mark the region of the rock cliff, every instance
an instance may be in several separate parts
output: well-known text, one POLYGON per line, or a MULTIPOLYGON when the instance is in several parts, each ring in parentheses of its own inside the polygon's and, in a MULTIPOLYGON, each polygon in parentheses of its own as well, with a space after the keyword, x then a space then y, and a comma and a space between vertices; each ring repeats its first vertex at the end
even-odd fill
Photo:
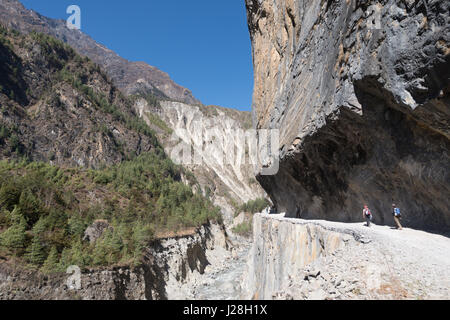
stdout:
POLYGON ((289 216, 346 221, 353 221, 359 216, 364 202, 371 207, 377 223, 387 223, 390 218, 390 205, 394 200, 405 213, 405 224, 419 228, 448 229, 450 225, 449 153, 450 85, 450 3, 446 1, 380 1, 246 0, 249 28, 252 42, 255 77, 255 84, 253 104, 257 128, 280 128, 280 171, 274 176, 258 176, 258 180, 270 196, 280 212, 287 212, 289 216))
POLYGON ((156 240, 147 249, 142 265, 138 267, 119 266, 105 269, 87 269, 81 271, 80 282, 80 288, 69 288, 68 283, 70 274, 56 274, 46 275, 37 271, 29 270, 10 261, 8 262, 0 260, 0 300, 63 300, 67 299, 96 300, 150 300, 185 299, 187 295, 187 290, 199 279, 212 260, 226 256, 229 252, 230 246, 228 238, 222 227, 216 224, 201 226, 195 233, 181 237, 156 240))
POLYGON ((266 300, 273 298, 273 294, 279 291, 284 291, 288 288, 291 277, 300 272, 306 266, 321 257, 330 254, 353 238, 346 235, 324 229, 320 226, 298 224, 271 219, 270 216, 263 216, 257 213, 253 220, 253 246, 249 256, 248 269, 245 279, 245 292, 249 298, 266 300))

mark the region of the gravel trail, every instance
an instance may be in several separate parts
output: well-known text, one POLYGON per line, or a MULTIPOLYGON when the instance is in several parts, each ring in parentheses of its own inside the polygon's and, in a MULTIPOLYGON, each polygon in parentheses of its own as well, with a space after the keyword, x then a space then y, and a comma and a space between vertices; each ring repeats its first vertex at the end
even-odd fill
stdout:
POLYGON ((278 298, 311 299, 450 299, 450 237, 444 235, 406 228, 398 230, 388 226, 373 225, 369 228, 363 223, 344 223, 316 220, 287 219, 282 215, 271 215, 272 219, 287 220, 292 223, 309 224, 318 224, 328 229, 353 235, 357 241, 351 245, 345 246, 331 255, 320 258, 298 273, 307 274, 317 274, 320 270, 320 275, 313 277, 298 277, 285 292, 278 293, 278 298))

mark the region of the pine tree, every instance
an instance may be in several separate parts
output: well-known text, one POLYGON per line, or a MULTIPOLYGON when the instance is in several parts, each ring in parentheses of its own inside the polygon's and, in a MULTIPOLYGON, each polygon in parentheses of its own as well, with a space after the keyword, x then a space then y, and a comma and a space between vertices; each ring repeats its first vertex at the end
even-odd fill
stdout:
POLYGON ((0 226, 5 227, 9 226, 10 220, 9 218, 10 214, 6 209, 0 209, 0 226))
POLYGON ((33 235, 36 236, 41 236, 49 229, 48 226, 48 218, 43 216, 35 223, 32 229, 33 235))
POLYGON ((104 241, 97 241, 93 252, 93 263, 98 266, 102 266, 107 265, 108 261, 108 256, 107 258, 108 253, 104 241))
POLYGON ((31 246, 28 248, 27 253, 27 257, 29 262, 35 265, 40 265, 45 261, 46 257, 44 247, 42 246, 41 239, 38 237, 34 237, 31 246))
POLYGON ((19 189, 14 183, 6 182, 7 183, 2 183, 2 185, 0 188, 0 206, 7 209, 7 210, 12 211, 17 203, 18 203, 20 195, 20 191, 19 189))
POLYGON ((93 259, 89 252, 84 249, 83 246, 81 239, 77 239, 72 243, 71 254, 71 263, 80 267, 90 265, 93 259))
POLYGON ((117 262, 119 258, 118 256, 119 256, 123 247, 123 242, 119 232, 116 232, 116 230, 109 230, 105 233, 104 238, 104 242, 110 254, 114 261, 109 261, 112 262, 117 262))
POLYGON ((150 227, 136 224, 134 228, 133 240, 134 244, 134 262, 135 264, 139 264, 141 259, 143 255, 143 250, 147 247, 152 236, 152 231, 150 227))
POLYGON ((40 201, 33 194, 30 190, 24 190, 21 194, 19 200, 19 205, 28 224, 31 225, 35 224, 39 219, 40 211, 40 201))
POLYGON ((25 247, 26 237, 26 222, 24 218, 20 213, 20 210, 16 207, 11 214, 12 226, 0 235, 0 244, 10 250, 16 255, 20 252, 19 251, 25 247))
POLYGON ((51 249, 49 254, 43 265, 41 270, 45 273, 49 273, 56 272, 58 269, 58 262, 59 258, 58 256, 58 252, 55 246, 54 245, 51 249))
POLYGON ((61 257, 59 261, 57 269, 59 270, 57 271, 64 272, 72 263, 71 254, 71 250, 68 248, 64 248, 61 254, 61 257))

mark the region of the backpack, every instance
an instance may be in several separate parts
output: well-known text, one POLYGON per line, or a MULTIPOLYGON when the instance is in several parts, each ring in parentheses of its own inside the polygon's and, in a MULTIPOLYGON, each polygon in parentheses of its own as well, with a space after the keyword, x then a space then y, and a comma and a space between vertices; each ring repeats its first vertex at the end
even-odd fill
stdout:
POLYGON ((397 216, 401 216, 400 209, 399 208, 395 208, 394 211, 394 215, 397 216))

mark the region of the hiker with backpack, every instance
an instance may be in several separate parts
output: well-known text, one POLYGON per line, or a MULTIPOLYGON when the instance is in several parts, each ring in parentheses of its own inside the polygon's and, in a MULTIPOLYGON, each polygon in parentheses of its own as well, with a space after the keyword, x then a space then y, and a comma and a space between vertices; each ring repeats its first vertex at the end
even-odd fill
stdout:
POLYGON ((397 208, 396 204, 392 204, 392 212, 394 219, 394 220, 397 225, 397 227, 396 227, 398 230, 402 230, 402 226, 400 222, 401 217, 401 213, 399 208, 397 208))
POLYGON ((367 226, 370 227, 372 219, 372 214, 370 210, 367 205, 364 205, 363 214, 363 218, 365 218, 367 223, 367 226))

